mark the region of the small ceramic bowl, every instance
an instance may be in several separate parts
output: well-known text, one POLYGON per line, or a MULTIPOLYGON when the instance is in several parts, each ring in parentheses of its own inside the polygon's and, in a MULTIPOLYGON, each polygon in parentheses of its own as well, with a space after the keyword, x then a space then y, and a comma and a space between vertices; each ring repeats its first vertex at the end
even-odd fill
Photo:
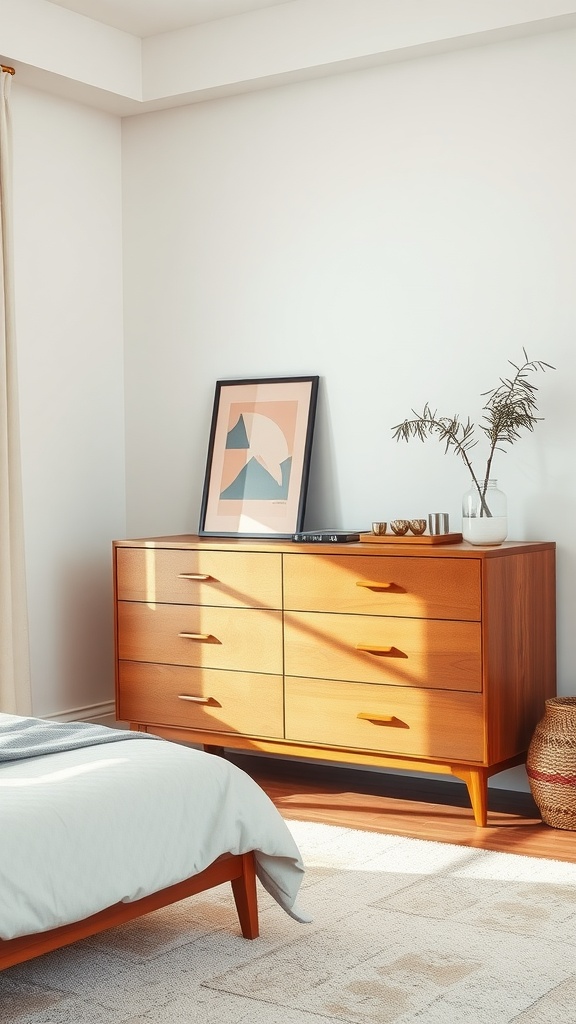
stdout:
POLYGON ((412 534, 417 535, 421 535, 425 532, 427 523, 425 519, 414 519, 409 521, 409 528, 412 534))
POLYGON ((392 532, 396 535, 401 536, 406 534, 409 528, 409 520, 398 519, 398 520, 391 521, 390 525, 392 532))
POLYGON ((387 526, 387 522, 372 522, 372 532, 374 535, 381 536, 386 534, 387 526))

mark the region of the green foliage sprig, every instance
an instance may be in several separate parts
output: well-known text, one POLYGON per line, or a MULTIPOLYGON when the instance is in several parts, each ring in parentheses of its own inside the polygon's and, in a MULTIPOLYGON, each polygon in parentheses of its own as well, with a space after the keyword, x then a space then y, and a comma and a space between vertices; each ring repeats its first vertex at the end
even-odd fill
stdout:
POLYGON ((489 451, 483 478, 477 476, 469 453, 479 443, 475 433, 476 426, 468 417, 464 422, 457 413, 451 417, 441 416, 426 403, 421 414, 412 409, 414 416, 393 427, 393 439, 408 441, 413 438, 423 441, 430 436, 436 436, 445 446, 445 453, 451 449, 463 460, 479 493, 481 504, 481 515, 487 516, 491 514, 486 502, 486 493, 495 451, 506 451, 503 445, 512 445, 519 437, 522 430, 533 431, 536 423, 543 418, 537 416, 536 395, 538 388, 529 378, 530 373, 556 368, 541 360, 529 360, 525 349, 523 349, 524 363, 519 366, 509 361, 515 372, 510 378, 501 378, 498 387, 481 394, 486 400, 483 409, 482 421, 477 426, 489 440, 489 451))

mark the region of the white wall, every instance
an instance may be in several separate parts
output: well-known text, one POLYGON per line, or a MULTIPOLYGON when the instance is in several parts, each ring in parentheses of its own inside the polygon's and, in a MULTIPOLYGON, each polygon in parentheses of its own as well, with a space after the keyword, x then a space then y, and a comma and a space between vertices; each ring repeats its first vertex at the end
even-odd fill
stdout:
POLYGON ((13 88, 15 265, 26 546, 34 714, 46 715, 107 704, 113 697, 111 540, 125 533, 121 237, 120 119, 19 85, 13 88))
POLYGON ((534 378, 544 421, 496 461, 494 474, 509 497, 510 539, 553 539, 558 543, 560 693, 574 693, 576 578, 574 441, 576 225, 575 32, 566 31, 494 44, 167 111, 139 115, 123 120, 126 333, 127 525, 129 535, 196 531, 215 379, 227 377, 319 373, 322 383, 306 525, 363 528, 373 520, 446 509, 455 528, 460 526, 460 496, 469 484, 464 466, 435 441, 397 445, 390 428, 428 400, 441 412, 481 418, 481 393, 496 385, 523 353, 553 363, 557 370, 534 378))
POLYGON ((509 496, 511 538, 550 538, 558 542, 559 690, 574 693, 576 577, 574 438, 575 218, 575 32, 569 30, 453 52, 125 119, 120 153, 120 119, 23 85, 19 71, 14 82, 16 266, 27 551, 35 714, 54 714, 95 704, 95 714, 112 696, 111 538, 194 530, 197 526, 214 384, 218 377, 315 372, 322 377, 307 524, 363 527, 373 519, 447 509, 458 526, 460 494, 469 485, 463 466, 434 441, 402 447, 392 442, 390 427, 429 399, 440 411, 480 417, 480 392, 492 387, 525 346, 530 356, 554 363, 559 369, 537 379, 544 422, 497 461, 496 474, 509 496), (124 214, 127 522, 125 518, 121 233, 124 214))

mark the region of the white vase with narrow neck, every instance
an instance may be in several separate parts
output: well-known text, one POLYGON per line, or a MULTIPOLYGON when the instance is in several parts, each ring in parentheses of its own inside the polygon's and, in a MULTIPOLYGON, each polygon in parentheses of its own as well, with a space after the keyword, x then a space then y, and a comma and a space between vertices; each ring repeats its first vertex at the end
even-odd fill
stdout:
POLYGON ((506 539, 508 530, 507 513, 507 502, 506 495, 497 486, 497 480, 490 479, 486 481, 479 481, 479 490, 474 483, 463 496, 462 503, 462 534, 465 541, 475 545, 499 545, 506 539))

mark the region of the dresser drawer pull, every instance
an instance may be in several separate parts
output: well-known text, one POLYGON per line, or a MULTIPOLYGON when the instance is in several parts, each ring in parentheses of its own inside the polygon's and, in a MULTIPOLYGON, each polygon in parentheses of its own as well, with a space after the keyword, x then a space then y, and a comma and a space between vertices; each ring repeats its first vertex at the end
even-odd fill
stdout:
POLYGON ((188 639, 200 642, 209 643, 219 643, 216 637, 211 634, 201 633, 183 632, 179 632, 178 635, 181 638, 188 639))
POLYGON ((179 694, 177 699, 203 705, 213 705, 217 704, 213 697, 208 697, 198 696, 183 694, 179 694))
POLYGON ((208 581, 214 578, 208 574, 192 573, 180 573, 177 578, 195 581, 208 581))
POLYGON ((393 646, 383 646, 368 644, 356 644, 355 649, 359 651, 380 656, 398 658, 406 658, 409 656, 399 649, 393 646))
POLYGON ((389 724, 395 721, 395 715, 387 715, 361 712, 356 715, 358 719, 380 724, 389 724))
POLYGON ((370 589, 383 590, 387 590, 393 588, 394 584, 390 582, 386 582, 365 580, 361 580, 356 582, 356 586, 362 587, 370 589))

